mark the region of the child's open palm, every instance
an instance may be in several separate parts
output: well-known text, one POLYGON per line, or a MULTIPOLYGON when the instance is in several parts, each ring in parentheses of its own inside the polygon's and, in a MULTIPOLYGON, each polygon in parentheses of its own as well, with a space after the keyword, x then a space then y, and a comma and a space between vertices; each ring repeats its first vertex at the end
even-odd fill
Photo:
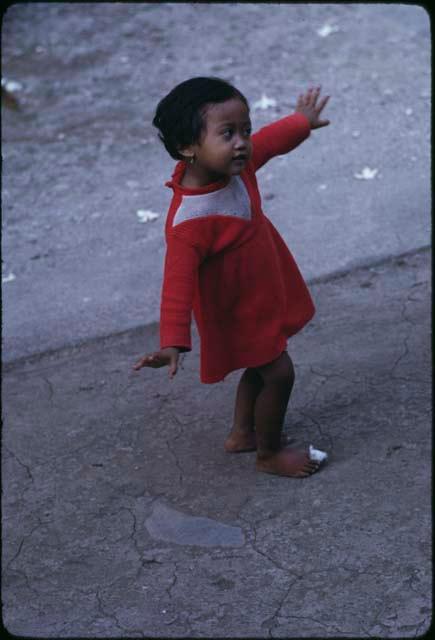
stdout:
POLYGON ((324 120, 320 119, 320 115, 328 101, 330 96, 325 96, 317 103, 320 93, 322 87, 319 86, 315 88, 313 87, 307 90, 306 94, 300 94, 296 106, 295 112, 303 113, 310 121, 311 129, 314 129, 326 126, 330 124, 330 120, 324 120))

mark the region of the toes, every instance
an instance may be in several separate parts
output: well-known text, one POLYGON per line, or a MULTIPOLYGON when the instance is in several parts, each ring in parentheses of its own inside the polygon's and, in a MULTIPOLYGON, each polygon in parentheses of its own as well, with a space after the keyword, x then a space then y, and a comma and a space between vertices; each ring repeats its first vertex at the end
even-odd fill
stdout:
POLYGON ((306 464, 303 469, 307 476, 313 474, 319 470, 320 465, 317 463, 309 462, 311 463, 306 464))

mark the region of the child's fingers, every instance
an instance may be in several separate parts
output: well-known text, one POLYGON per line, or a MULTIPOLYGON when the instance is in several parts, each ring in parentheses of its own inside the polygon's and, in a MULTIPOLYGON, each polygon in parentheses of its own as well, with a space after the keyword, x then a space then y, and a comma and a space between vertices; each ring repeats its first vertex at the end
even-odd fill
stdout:
POLYGON ((139 370, 144 367, 147 366, 156 366, 157 359, 154 353, 149 355, 145 356, 138 361, 134 366, 133 369, 135 370, 139 370))
POLYGON ((178 370, 178 355, 170 359, 171 360, 169 370, 169 376, 171 380, 176 374, 178 370))
POLYGON ((326 126, 330 124, 330 120, 319 120, 314 128, 320 128, 326 126))
POLYGON ((307 91, 304 96, 304 104, 307 106, 309 106, 311 102, 313 89, 311 86, 307 91))
POLYGON ((312 108, 315 108, 321 90, 321 86, 315 86, 317 87, 312 87, 310 90, 310 103, 309 103, 312 108))
POLYGON ((317 108, 318 113, 320 114, 320 113, 326 105, 329 100, 330 96, 329 95, 322 98, 322 99, 319 103, 318 107, 317 108))
POLYGON ((175 365, 174 367, 170 367, 169 372, 169 378, 171 379, 176 375, 177 371, 177 367, 175 365))

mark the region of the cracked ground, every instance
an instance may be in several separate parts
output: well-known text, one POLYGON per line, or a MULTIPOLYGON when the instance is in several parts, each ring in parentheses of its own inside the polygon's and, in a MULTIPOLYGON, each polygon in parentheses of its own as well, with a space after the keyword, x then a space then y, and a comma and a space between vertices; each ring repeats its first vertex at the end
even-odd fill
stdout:
POLYGON ((284 429, 292 445, 317 447, 329 452, 329 461, 318 474, 303 480, 280 478, 255 472, 255 454, 227 455, 222 444, 230 427, 238 372, 216 385, 200 385, 197 337, 177 376, 171 383, 163 370, 131 372, 137 356, 157 345, 157 325, 5 365, 3 371, 3 616, 7 629, 13 634, 34 637, 414 637, 426 631, 431 621, 431 425, 430 252, 422 251, 359 269, 310 287, 318 312, 306 329, 288 342, 296 368, 296 382, 284 429), (222 532, 222 540, 212 536, 214 529, 222 532))

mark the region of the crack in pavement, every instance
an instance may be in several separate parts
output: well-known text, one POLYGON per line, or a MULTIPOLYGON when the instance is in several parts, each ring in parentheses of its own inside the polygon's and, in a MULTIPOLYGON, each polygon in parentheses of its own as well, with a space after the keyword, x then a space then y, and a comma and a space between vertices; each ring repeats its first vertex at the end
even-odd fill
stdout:
POLYGON ((50 404, 53 404, 54 390, 53 385, 50 380, 46 377, 45 376, 41 376, 41 379, 47 384, 49 391, 49 400, 50 404))
POLYGON ((34 526, 30 533, 24 536, 21 540, 19 544, 18 549, 15 554, 8 562, 6 566, 6 570, 10 570, 10 565, 18 558, 22 550, 22 548, 24 544, 24 542, 31 538, 31 537, 36 530, 42 526, 43 526, 47 523, 46 522, 42 522, 40 518, 38 516, 38 524, 34 526))
POLYGON ((23 570, 19 569, 9 568, 7 566, 6 570, 10 572, 8 573, 15 573, 20 576, 22 576, 27 587, 31 592, 33 592, 36 597, 40 597, 40 594, 30 583, 29 577, 27 575, 23 570))
POLYGON ((104 610, 102 600, 100 594, 100 590, 97 590, 94 594, 97 600, 98 604, 98 610, 101 615, 105 618, 112 620, 116 626, 120 631, 125 632, 126 630, 120 623, 115 614, 111 614, 107 612, 104 610))
POLYGON ((179 472, 179 485, 182 486, 183 484, 183 474, 184 472, 179 463, 178 457, 177 456, 175 452, 171 447, 169 443, 169 439, 165 441, 167 447, 169 451, 172 455, 175 461, 175 463, 179 472))
POLYGON ((96 597, 98 604, 98 612, 105 618, 113 621, 115 625, 122 632, 127 634, 131 633, 138 634, 142 637, 145 635, 142 629, 133 629, 123 626, 120 622, 115 613, 109 613, 105 610, 103 606, 102 597, 100 594, 100 588, 96 592, 91 592, 96 597))
POLYGON ((278 606, 277 606, 273 615, 268 618, 262 622, 261 627, 266 626, 267 623, 271 623, 267 630, 268 632, 269 638, 273 638, 273 631, 279 624, 276 619, 280 614, 282 608, 292 588, 297 582, 299 578, 295 578, 287 587, 285 593, 282 598, 278 606))
MULTIPOLYGON (((415 323, 412 319, 407 316, 407 308, 410 303, 414 301, 411 296, 412 296, 412 292, 408 294, 406 299, 403 303, 401 311, 401 319, 406 322, 409 326, 409 330, 407 334, 403 340, 403 351, 396 360, 391 370, 390 374, 392 379, 399 379, 402 378, 394 373, 400 362, 406 358, 410 353, 409 349, 408 342, 415 327, 415 323)), ((414 287, 418 285, 413 285, 414 287)))
MULTIPOLYGON (((22 462, 15 452, 7 446, 8 445, 3 444, 3 448, 11 455, 11 457, 15 458, 20 465, 25 469, 28 476, 32 484, 33 482, 34 484, 34 479, 29 466, 22 462)), ((27 488, 22 492, 23 494, 26 490, 27 492, 27 488)))
POLYGON ((319 422, 309 414, 299 409, 298 412, 302 415, 310 420, 317 428, 322 439, 327 439, 329 443, 329 447, 332 451, 333 447, 333 440, 331 435, 329 434, 325 434, 323 431, 321 426, 319 422))
POLYGON ((165 589, 168 595, 170 600, 172 600, 172 590, 177 582, 178 581, 177 570, 177 562, 175 561, 173 562, 174 566, 173 580, 171 585, 165 589))
POLYGON ((130 540, 132 540, 134 548, 139 557, 141 561, 141 566, 143 566, 142 559, 143 553, 139 550, 138 546, 138 542, 136 538, 137 530, 137 519, 135 514, 132 508, 126 506, 121 506, 117 511, 108 515, 116 515, 123 511, 127 511, 131 516, 133 521, 132 524, 132 530, 128 538, 130 540))
POLYGON ((257 545, 257 525, 262 524, 260 523, 270 519, 270 516, 257 521, 254 525, 245 518, 239 514, 239 518, 246 523, 251 534, 253 533, 253 540, 245 542, 245 546, 247 545, 251 547, 256 553, 260 555, 274 565, 278 569, 283 572, 287 575, 290 573, 288 569, 283 567, 276 561, 270 557, 264 552, 259 549, 257 545))

